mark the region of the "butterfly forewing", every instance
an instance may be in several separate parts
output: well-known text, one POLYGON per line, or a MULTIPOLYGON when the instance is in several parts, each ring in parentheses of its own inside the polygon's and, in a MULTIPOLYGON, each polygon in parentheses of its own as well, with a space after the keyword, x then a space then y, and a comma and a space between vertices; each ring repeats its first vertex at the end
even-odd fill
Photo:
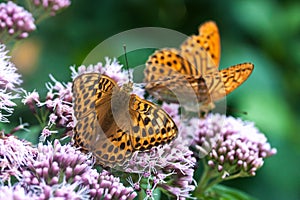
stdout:
POLYGON ((92 130, 87 130, 86 124, 84 121, 90 115, 95 115, 95 104, 96 98, 95 94, 96 92, 97 84, 99 81, 101 75, 94 73, 87 76, 82 76, 84 75, 79 76, 74 80, 72 89, 73 93, 73 100, 74 115, 77 121, 74 130, 74 139, 75 145, 83 148, 83 150, 87 150, 89 147, 88 139, 90 136, 90 131, 92 130))
POLYGON ((199 35, 193 40, 195 41, 208 52, 214 62, 217 68, 219 66, 221 49, 219 32, 216 23, 212 21, 208 21, 201 25, 200 24, 199 31, 199 35), (198 41, 199 39, 199 43, 198 41))
POLYGON ((99 79, 100 81, 100 74, 95 73, 91 73, 87 76, 88 75, 81 75, 76 78, 73 83, 73 89, 72 87, 73 94, 74 106, 74 114, 77 120, 81 119, 79 118, 84 118, 85 116, 86 115, 95 109, 95 102, 97 98, 95 95, 97 90, 99 79))
POLYGON ((146 62, 146 66, 145 73, 148 75, 145 77, 145 81, 148 82, 156 81, 164 77, 169 77, 176 73, 183 74, 190 74, 191 70, 192 70, 190 65, 187 60, 182 57, 181 56, 178 50, 174 49, 164 49, 156 51, 153 55, 149 57, 148 61, 146 62))

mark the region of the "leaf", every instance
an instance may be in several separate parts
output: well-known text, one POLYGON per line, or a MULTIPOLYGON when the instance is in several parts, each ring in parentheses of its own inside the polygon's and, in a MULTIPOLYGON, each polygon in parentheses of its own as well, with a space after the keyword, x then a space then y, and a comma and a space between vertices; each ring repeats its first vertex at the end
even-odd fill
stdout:
POLYGON ((39 142, 39 138, 41 131, 41 129, 39 125, 35 125, 37 126, 30 126, 29 131, 19 131, 14 134, 16 136, 21 139, 24 139, 32 143, 33 144, 37 144, 39 142))
POLYGON ((206 192, 204 198, 199 198, 201 199, 210 200, 208 199, 221 200, 255 200, 255 198, 239 190, 225 186, 221 185, 218 185, 214 186, 206 192))

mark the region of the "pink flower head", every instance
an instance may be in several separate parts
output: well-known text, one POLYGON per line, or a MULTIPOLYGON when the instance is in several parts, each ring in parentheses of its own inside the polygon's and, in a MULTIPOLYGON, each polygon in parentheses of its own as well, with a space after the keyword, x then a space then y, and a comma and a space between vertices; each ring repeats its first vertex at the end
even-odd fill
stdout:
POLYGON ((245 122, 240 119, 236 119, 232 117, 226 117, 225 115, 215 114, 209 114, 206 119, 197 119, 191 120, 190 124, 195 128, 194 147, 200 151, 198 152, 202 157, 206 156, 207 164, 213 169, 222 174, 223 179, 230 179, 235 177, 254 176, 256 171, 263 165, 263 160, 266 158, 276 154, 276 149, 271 147, 266 138, 254 125, 253 123, 245 122))
MULTIPOLYGON (((193 180, 194 167, 196 163, 196 160, 193 156, 193 152, 189 150, 188 146, 183 138, 179 137, 169 144, 153 148, 148 151, 135 153, 131 159, 127 163, 124 167, 125 172, 135 174, 139 174, 141 178, 135 181, 131 178, 131 185, 135 185, 140 183, 142 178, 148 183, 147 187, 148 197, 152 196, 153 190, 158 187, 162 188, 167 191, 174 196, 178 198, 185 198, 189 196, 191 191, 195 190, 195 186, 193 180)), ((141 184, 138 188, 144 188, 141 184)))
POLYGON ((45 10, 50 12, 50 15, 54 16, 58 12, 65 8, 69 7, 71 3, 71 1, 69 0, 32 0, 34 5, 37 7, 43 8, 45 10))
POLYGON ((109 196, 113 199, 133 199, 136 195, 136 194, 131 187, 126 187, 115 177, 104 170, 103 172, 99 174, 96 169, 92 168, 94 164, 90 156, 84 154, 70 145, 61 145, 58 140, 55 140, 53 146, 49 143, 46 145, 39 144, 37 157, 34 162, 28 165, 29 169, 23 172, 23 177, 21 185, 25 188, 40 188, 40 196, 44 199, 64 197, 64 199, 102 199, 109 196))
MULTIPOLYGON (((20 74, 16 73, 17 68, 14 65, 14 64, 9 61, 10 56, 7 56, 7 52, 5 49, 5 45, 1 44, 0 45, 0 122, 8 122, 10 121, 6 118, 9 116, 13 113, 13 107, 17 105, 11 100, 18 98, 19 96, 16 92, 20 91, 19 90, 18 86, 22 83, 21 76, 20 74)), ((0 7, 1 9, 1 5, 0 3, 0 7)))
POLYGON ((19 181, 22 177, 22 173, 25 167, 34 161, 34 157, 35 157, 37 153, 36 149, 32 147, 30 143, 25 141, 22 141, 13 136, 6 136, 2 135, 1 137, 0 135, 0 177, 3 182, 7 180, 10 184, 11 178, 12 176, 17 178, 19 181))
POLYGON ((22 7, 21 7, 10 1, 9 2, 0 4, 0 31, 3 36, 5 34, 12 37, 23 38, 24 38, 28 37, 29 33, 36 29, 36 27, 34 23, 34 19, 31 14, 22 7))

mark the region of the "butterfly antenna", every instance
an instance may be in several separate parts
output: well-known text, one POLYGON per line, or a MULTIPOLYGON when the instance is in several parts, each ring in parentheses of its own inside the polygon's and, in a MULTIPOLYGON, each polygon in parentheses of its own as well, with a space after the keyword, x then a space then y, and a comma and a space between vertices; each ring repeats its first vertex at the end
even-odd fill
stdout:
POLYGON ((128 61, 127 57, 126 44, 123 45, 125 60, 125 66, 127 70, 128 74, 129 82, 131 82, 131 77, 129 69, 128 61))

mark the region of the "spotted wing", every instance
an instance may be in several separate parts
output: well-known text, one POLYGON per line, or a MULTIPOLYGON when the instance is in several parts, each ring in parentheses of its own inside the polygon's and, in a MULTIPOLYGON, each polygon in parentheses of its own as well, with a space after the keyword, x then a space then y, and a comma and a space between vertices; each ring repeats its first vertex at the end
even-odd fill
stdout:
POLYGON ((155 82, 163 77, 169 77, 175 74, 186 74, 188 75, 192 69, 190 64, 181 56, 179 51, 175 49, 161 49, 163 50, 158 50, 153 53, 148 59, 146 63, 146 67, 144 71, 145 79, 144 81, 147 83, 155 82))
MULTIPOLYGON (((128 128, 122 126, 122 124, 117 123, 117 117, 113 115, 113 110, 116 109, 112 99, 114 94, 118 94, 121 92, 119 87, 114 80, 107 76, 103 75, 99 81, 98 88, 96 94, 97 98, 96 105, 97 121, 99 125, 98 129, 103 130, 104 136, 100 137, 95 143, 93 152, 98 161, 104 166, 116 168, 122 166, 123 162, 129 159, 133 152, 132 145, 130 139, 128 128)), ((124 101, 124 99, 121 100, 124 101)))
POLYGON ((96 159, 98 164, 102 165, 104 167, 116 167, 124 162, 131 154, 132 147, 128 133, 120 129, 117 125, 112 116, 111 107, 111 98, 113 89, 115 88, 119 89, 113 80, 106 76, 96 73, 88 73, 80 76, 75 79, 73 88, 74 98, 74 114, 77 119, 77 123, 74 129, 74 142, 76 146, 80 146, 85 152, 91 152, 96 159), (121 143, 126 140, 126 144, 121 143))
POLYGON ((144 100, 140 98, 136 95, 132 94, 130 100, 130 110, 129 110, 131 118, 131 130, 130 135, 132 144, 134 149, 143 151, 162 144, 168 143, 172 140, 177 137, 178 129, 176 125, 169 115, 162 109, 156 105, 148 101, 144 100))
POLYGON ((187 78, 192 76, 189 74, 199 74, 196 68, 192 66, 188 60, 181 56, 180 52, 175 49, 164 49, 157 51, 152 55, 151 55, 146 63, 146 67, 144 71, 145 77, 146 86, 145 87, 147 91, 158 99, 164 100, 168 102, 178 102, 177 97, 182 91, 188 96, 192 96, 188 94, 194 94, 194 92, 188 83, 187 78))
MULTIPOLYGON (((199 49, 196 54, 193 49, 189 49, 192 51, 180 52, 175 49, 164 49, 157 51, 152 55, 151 55, 146 63, 146 67, 144 71, 146 84, 145 88, 147 91, 158 99, 163 100, 169 102, 178 102, 178 97, 188 97, 190 98, 196 95, 200 102, 208 96, 201 96, 204 94, 202 92, 198 93, 199 90, 193 90, 190 85, 189 82, 191 78, 199 82, 201 79, 202 73, 207 73, 208 68, 210 73, 214 73, 218 72, 218 71, 213 62, 206 51, 199 49)), ((200 87, 204 84, 202 84, 198 87, 200 87)))
POLYGON ((80 75, 74 80, 72 89, 73 93, 73 100, 74 106, 73 104, 75 118, 78 120, 84 117, 95 109, 95 104, 97 97, 95 96, 97 89, 97 85, 100 79, 101 75, 97 73, 90 73, 88 74, 84 74, 80 75))
POLYGON ((238 87, 245 81, 246 81, 252 72, 254 68, 254 65, 251 63, 245 63, 241 64, 235 65, 225 69, 220 70, 220 74, 222 81, 224 84, 226 95, 230 93, 238 87))
POLYGON ((74 135, 73 139, 75 146, 81 147, 85 151, 89 151, 90 147, 89 139, 88 139, 93 132, 89 127, 85 127, 88 125, 85 121, 85 119, 89 118, 94 114, 90 114, 95 111, 95 106, 96 96, 95 96, 97 84, 100 78, 100 74, 92 73, 88 75, 84 74, 79 76, 74 80, 72 89, 73 93, 73 101, 74 115, 77 121, 76 125, 74 129, 74 135))
POLYGON ((215 22, 211 21, 210 21, 203 23, 199 28, 199 35, 193 37, 192 41, 195 41, 190 44, 195 44, 195 43, 201 47, 206 51, 207 51, 217 67, 219 66, 220 60, 220 55, 221 51, 220 46, 221 48, 220 41, 220 37, 219 33, 218 28, 215 22))
POLYGON ((211 22, 207 22, 200 26, 199 31, 199 35, 193 35, 187 38, 183 43, 180 48, 180 55, 194 68, 189 73, 189 75, 197 76, 217 72, 220 58, 220 39, 218 29, 215 23, 210 21, 211 22))

